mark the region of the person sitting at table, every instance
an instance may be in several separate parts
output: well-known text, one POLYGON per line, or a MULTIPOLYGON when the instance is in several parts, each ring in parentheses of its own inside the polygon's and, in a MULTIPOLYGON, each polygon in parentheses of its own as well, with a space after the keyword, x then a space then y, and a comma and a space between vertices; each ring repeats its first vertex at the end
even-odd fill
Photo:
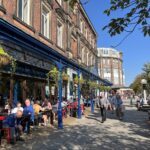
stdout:
POLYGON ((23 113, 21 110, 16 110, 18 111, 14 114, 10 114, 3 122, 3 128, 8 128, 9 126, 10 130, 10 136, 11 142, 15 142, 14 136, 15 138, 16 136, 16 140, 24 141, 25 140, 21 138, 22 133, 23 129, 22 125, 21 124, 21 120, 23 113))
POLYGON ((40 120, 42 119, 42 115, 41 115, 40 111, 43 111, 43 108, 39 105, 39 101, 37 100, 36 100, 33 106, 33 108, 34 110, 36 123, 42 122, 40 120))
POLYGON ((3 111, 8 113, 8 116, 11 112, 12 106, 9 99, 7 99, 4 109, 5 110, 3 111))
POLYGON ((25 102, 26 107, 25 105, 23 112, 23 115, 29 118, 26 123, 26 129, 25 129, 27 133, 30 133, 30 123, 34 123, 34 110, 32 105, 31 104, 29 99, 26 99, 25 102))
POLYGON ((53 125, 53 121, 52 116, 53 116, 52 111, 52 106, 50 102, 51 101, 49 101, 46 99, 45 99, 42 105, 43 109, 45 112, 43 112, 43 116, 44 124, 42 125, 46 126, 48 122, 48 118, 51 118, 51 122, 53 125), (48 110, 50 111, 46 113, 47 110, 48 110))
POLYGON ((17 103, 17 107, 13 108, 15 109, 12 109, 11 113, 14 114, 19 110, 23 112, 23 107, 22 107, 20 102, 17 103))

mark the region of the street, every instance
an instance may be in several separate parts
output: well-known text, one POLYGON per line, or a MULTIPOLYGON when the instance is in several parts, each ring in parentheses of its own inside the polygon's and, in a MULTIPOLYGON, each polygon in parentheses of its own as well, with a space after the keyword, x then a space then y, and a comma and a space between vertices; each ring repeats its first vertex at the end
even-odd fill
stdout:
MULTIPOLYGON (((99 149, 123 150, 133 149, 140 150, 148 150, 150 147, 150 126, 147 122, 147 116, 146 112, 141 112, 137 111, 135 107, 126 107, 125 117, 123 121, 116 120, 115 114, 108 113, 108 119, 104 124, 100 123, 100 115, 97 109, 94 114, 91 114, 86 117, 83 117, 81 120, 75 119, 69 125, 65 125, 63 130, 59 130, 56 128, 43 129, 41 132, 38 131, 22 144, 21 142, 17 142, 15 149, 18 150, 32 150, 30 149, 37 150, 74 150, 95 150, 99 149)), ((14 149, 14 145, 12 148, 9 144, 6 149, 14 149)))

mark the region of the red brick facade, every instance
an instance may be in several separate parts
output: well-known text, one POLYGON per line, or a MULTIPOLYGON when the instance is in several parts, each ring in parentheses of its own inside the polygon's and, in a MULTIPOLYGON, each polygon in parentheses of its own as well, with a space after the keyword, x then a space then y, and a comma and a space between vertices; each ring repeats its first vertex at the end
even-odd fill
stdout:
POLYGON ((68 3, 62 1, 62 5, 59 4, 57 0, 29 0, 30 2, 30 23, 29 25, 27 24, 19 18, 17 14, 19 8, 18 4, 18 0, 0 0, 2 3, 0 7, 0 18, 2 18, 35 38, 44 43, 50 47, 56 50, 60 53, 79 63, 83 63, 81 64, 85 66, 90 66, 94 65, 95 61, 90 61, 92 56, 94 58, 91 60, 96 60, 97 51, 96 48, 97 36, 95 30, 82 6, 79 4, 77 5, 77 9, 73 10, 70 8, 68 3), (43 34, 42 36, 41 29, 42 7, 43 5, 49 9, 50 10, 49 29, 50 36, 47 39, 43 34), (63 36, 62 48, 59 47, 57 43, 57 25, 59 20, 62 23, 63 27, 63 36), (82 48, 83 47, 85 48, 84 53, 81 52, 82 48), (81 22, 83 22, 82 31, 81 33, 81 22), (81 60, 83 54, 84 56, 84 60, 83 62, 81 60), (88 56, 89 58, 86 57, 88 56), (88 64, 87 62, 88 59, 88 64))

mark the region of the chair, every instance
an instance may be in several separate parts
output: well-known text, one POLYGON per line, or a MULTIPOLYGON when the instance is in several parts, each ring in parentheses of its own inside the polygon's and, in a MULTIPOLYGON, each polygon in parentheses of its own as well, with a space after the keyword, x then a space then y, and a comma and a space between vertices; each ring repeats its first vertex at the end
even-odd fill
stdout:
POLYGON ((67 114, 65 107, 64 109, 63 107, 62 112, 62 117, 65 118, 67 117, 66 113, 67 114))
POLYGON ((7 127, 8 128, 2 128, 1 131, 4 131, 4 138, 7 139, 7 142, 10 143, 11 135, 10 137, 11 128, 7 127))
POLYGON ((2 121, 6 119, 6 117, 4 116, 0 116, 0 120, 1 124, 0 127, 1 125, 0 130, 0 145, 1 143, 1 132, 4 131, 4 138, 6 138, 8 143, 10 143, 10 128, 9 127, 5 128, 3 128, 2 123, 2 121))

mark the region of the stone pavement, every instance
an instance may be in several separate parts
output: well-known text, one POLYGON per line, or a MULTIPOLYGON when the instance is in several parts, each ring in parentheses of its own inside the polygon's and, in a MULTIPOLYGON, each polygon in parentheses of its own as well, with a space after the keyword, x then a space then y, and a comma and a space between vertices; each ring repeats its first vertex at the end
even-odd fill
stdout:
POLYGON ((24 142, 19 142, 14 146, 8 145, 7 148, 1 148, 1 150, 7 149, 8 150, 14 149, 17 150, 133 150, 150 150, 150 125, 147 124, 147 116, 146 112, 141 112, 137 111, 134 107, 128 107, 127 106, 123 122, 116 119, 115 114, 108 113, 108 119, 104 124, 100 123, 100 115, 98 109, 94 114, 90 114, 90 115, 79 120, 77 119, 72 120, 73 122, 68 125, 65 125, 63 130, 58 130, 57 128, 51 129, 53 128, 42 129, 39 133, 39 130, 27 140, 24 142))

